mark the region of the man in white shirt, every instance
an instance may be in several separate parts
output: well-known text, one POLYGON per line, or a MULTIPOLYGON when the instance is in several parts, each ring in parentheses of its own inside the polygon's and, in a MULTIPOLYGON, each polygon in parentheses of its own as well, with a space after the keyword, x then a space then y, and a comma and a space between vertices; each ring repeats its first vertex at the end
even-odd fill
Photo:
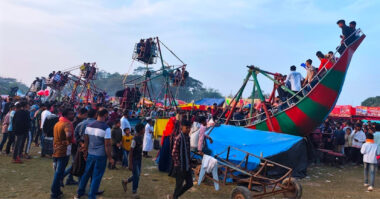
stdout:
POLYGON ((48 116, 52 114, 49 110, 50 110, 51 106, 51 105, 48 104, 44 106, 47 108, 45 109, 44 110, 41 114, 41 123, 40 128, 43 129, 43 125, 45 121, 45 120, 47 117, 48 116))
POLYGON ((353 137, 352 143, 353 161, 357 163, 357 164, 361 164, 362 162, 362 155, 360 152, 360 150, 362 146, 365 142, 366 141, 366 137, 365 133, 361 130, 361 124, 356 124, 355 129, 353 133, 354 134, 353 137))
POLYGON ((286 84, 287 86, 290 82, 290 89, 295 93, 301 90, 301 81, 305 80, 304 79, 300 73, 296 71, 296 66, 292 65, 290 68, 291 72, 288 76, 287 81, 286 79, 286 84))
POLYGON ((368 186, 368 191, 373 191, 374 181, 375 183, 375 178, 376 172, 375 174, 377 163, 377 158, 376 158, 380 153, 379 149, 376 143, 374 143, 374 138, 373 134, 369 133, 368 132, 366 143, 362 145, 361 152, 363 154, 364 170, 364 186, 368 186), (369 181, 368 179, 369 176, 369 181))
POLYGON ((147 158, 151 158, 152 157, 148 155, 148 152, 153 150, 153 133, 154 129, 153 126, 153 122, 151 118, 150 117, 146 118, 147 122, 147 123, 145 127, 145 131, 143 141, 143 157, 147 158))
POLYGON ((307 75, 305 79, 305 80, 302 85, 302 87, 306 86, 306 84, 311 83, 311 82, 313 78, 316 74, 317 70, 313 65, 312 67, 312 61, 313 60, 309 59, 305 61, 306 65, 307 75))
POLYGON ((124 136, 124 129, 127 128, 130 130, 131 133, 131 126, 127 118, 128 118, 129 112, 130 111, 126 110, 123 112, 123 116, 120 120, 120 123, 123 134, 124 136))

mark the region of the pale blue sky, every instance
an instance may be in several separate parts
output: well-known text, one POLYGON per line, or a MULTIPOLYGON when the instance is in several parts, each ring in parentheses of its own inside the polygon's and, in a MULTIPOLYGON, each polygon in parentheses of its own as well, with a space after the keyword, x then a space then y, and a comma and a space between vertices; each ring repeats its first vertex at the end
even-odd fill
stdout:
MULTIPOLYGON (((62 69, 77 65, 86 61, 96 61, 101 69, 111 72, 126 73, 129 67, 134 43, 141 38, 158 36, 187 63, 190 75, 200 80, 208 87, 216 88, 224 95, 236 92, 241 84, 246 73, 245 66, 253 64, 267 70, 288 73, 290 65, 298 65, 308 58, 313 59, 315 67, 320 64, 314 53, 319 50, 325 52, 336 49, 341 31, 336 24, 337 20, 343 18, 348 22, 354 19, 367 36, 363 43, 353 57, 338 104, 346 104, 359 105, 366 97, 380 95, 380 75, 377 58, 380 54, 380 11, 380 1, 373 0, 317 1, 291 0, 270 0, 266 1, 242 0, 195 0, 187 1, 171 0, 159 1, 137 0, 133 1, 119 0, 115 1, 97 0, 1 0, 0 5, 0 75, 15 78, 28 84, 37 76, 46 76, 50 71, 62 69)), ((263 91, 269 92, 273 84, 260 77, 263 91)), ((179 63, 165 51, 164 58, 171 64, 179 63)), ((298 66, 299 71, 305 75, 305 71, 298 66)))

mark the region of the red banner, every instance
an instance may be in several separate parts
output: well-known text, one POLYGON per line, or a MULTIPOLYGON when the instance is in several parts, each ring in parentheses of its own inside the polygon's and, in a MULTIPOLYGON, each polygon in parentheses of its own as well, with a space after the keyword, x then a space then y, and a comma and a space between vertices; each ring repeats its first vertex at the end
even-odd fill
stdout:
POLYGON ((348 105, 337 105, 337 107, 336 105, 330 114, 330 116, 335 117, 353 117, 351 116, 355 115, 355 110, 352 106, 348 105))
POLYGON ((357 106, 356 109, 356 115, 360 116, 373 117, 380 117, 380 107, 371 107, 357 106))
POLYGON ((361 106, 353 107, 349 105, 336 105, 330 114, 331 117, 343 117, 341 118, 348 117, 375 117, 380 118, 380 107, 369 107, 361 106))

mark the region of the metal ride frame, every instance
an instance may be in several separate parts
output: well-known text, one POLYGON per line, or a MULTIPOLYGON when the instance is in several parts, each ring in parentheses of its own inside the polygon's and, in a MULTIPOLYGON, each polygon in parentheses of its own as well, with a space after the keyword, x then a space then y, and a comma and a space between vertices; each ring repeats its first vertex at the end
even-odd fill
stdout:
MULTIPOLYGON (((238 185, 232 192, 231 198, 238 199, 261 198, 283 193, 286 198, 301 198, 302 194, 302 187, 292 176, 293 169, 283 165, 253 154, 232 146, 228 146, 224 151, 214 156, 218 161, 218 173, 223 175, 224 177, 221 183, 215 180, 206 174, 206 178, 221 185, 236 184, 238 185), (278 178, 271 178, 266 175, 268 168, 272 168, 274 167, 278 167, 285 170, 285 174, 278 178), (230 154, 232 150, 234 150, 245 154, 244 159, 237 164, 230 161, 230 154), (248 170, 248 160, 251 158, 255 158, 260 160, 259 167, 253 171, 248 170), (227 178, 231 178, 233 182, 227 182, 227 178), (224 158, 220 156, 225 153, 227 154, 224 158)), ((199 174, 201 165, 199 165, 193 169, 197 180, 199 179, 199 174)))
MULTIPOLYGON (((152 77, 143 76, 136 78, 132 80, 126 81, 127 75, 125 76, 123 84, 125 88, 126 86, 134 84, 135 88, 137 84, 138 85, 142 85, 142 95, 143 99, 142 106, 144 108, 146 93, 152 102, 158 101, 152 98, 148 83, 157 78, 162 76, 165 78, 163 87, 164 93, 164 110, 174 106, 177 110, 177 104, 175 100, 176 96, 178 93, 178 89, 175 96, 170 89, 170 83, 168 70, 174 70, 181 69, 183 73, 185 71, 187 65, 171 50, 157 37, 155 37, 158 52, 159 52, 158 56, 160 59, 161 65, 161 69, 156 71, 152 71, 151 74, 157 74, 152 77), (183 64, 177 67, 171 66, 164 61, 162 54, 161 48, 161 44, 177 59, 183 64), (144 78, 142 82, 132 83, 142 78, 144 78), (167 106, 167 102, 169 102, 169 106, 167 106)), ((126 92, 125 90, 122 102, 126 101, 126 92)), ((142 62, 147 65, 146 66, 148 72, 148 66, 150 63, 142 62)), ((182 83, 184 74, 182 73, 182 79, 181 77, 180 83, 182 83)), ((148 61, 149 62, 152 57, 152 52, 149 58, 148 61)), ((156 98, 160 96, 162 89, 159 93, 156 98)), ((137 59, 134 55, 133 60, 137 59)), ((153 103, 153 108, 155 105, 153 103)))
MULTIPOLYGON (((88 77, 84 77, 82 73, 81 73, 79 77, 74 75, 68 71, 67 72, 69 75, 69 79, 74 82, 72 89, 71 97, 70 100, 75 103, 78 103, 80 98, 81 98, 84 93, 85 93, 85 99, 84 103, 89 103, 91 98, 93 97, 93 93, 104 92, 104 91, 96 87, 95 83, 92 81, 96 79, 96 73, 93 74, 93 71, 91 71, 88 77), (83 86, 79 94, 79 97, 77 92, 79 86, 83 86)), ((96 72, 98 69, 96 66, 92 66, 96 68, 96 72)), ((75 68, 71 70, 74 70, 78 68, 75 68)))

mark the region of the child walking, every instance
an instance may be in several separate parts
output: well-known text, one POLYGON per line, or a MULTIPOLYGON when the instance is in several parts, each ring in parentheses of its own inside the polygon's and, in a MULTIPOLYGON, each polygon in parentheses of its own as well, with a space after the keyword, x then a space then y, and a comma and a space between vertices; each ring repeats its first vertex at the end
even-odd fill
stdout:
POLYGON ((128 167, 128 156, 131 149, 131 145, 133 138, 133 136, 132 136, 129 128, 125 128, 123 131, 122 144, 122 150, 123 154, 122 161, 122 167, 124 168, 128 167))
POLYGON ((368 187, 368 191, 373 191, 374 184, 375 180, 375 177, 376 173, 375 173, 377 165, 377 160, 376 156, 380 154, 379 148, 378 148, 377 144, 374 143, 374 138, 373 134, 368 133, 366 136, 366 142, 362 145, 361 152, 363 154, 364 170, 364 186, 368 187))
POLYGON ((134 198, 138 198, 137 192, 140 174, 141 172, 142 150, 143 146, 143 140, 145 129, 144 125, 142 124, 137 124, 135 128, 136 132, 136 134, 133 139, 131 145, 131 149, 129 155, 129 162, 128 167, 132 172, 132 176, 127 179, 123 180, 122 181, 122 185, 125 192, 127 189, 127 184, 133 181, 132 186, 132 191, 134 198))

